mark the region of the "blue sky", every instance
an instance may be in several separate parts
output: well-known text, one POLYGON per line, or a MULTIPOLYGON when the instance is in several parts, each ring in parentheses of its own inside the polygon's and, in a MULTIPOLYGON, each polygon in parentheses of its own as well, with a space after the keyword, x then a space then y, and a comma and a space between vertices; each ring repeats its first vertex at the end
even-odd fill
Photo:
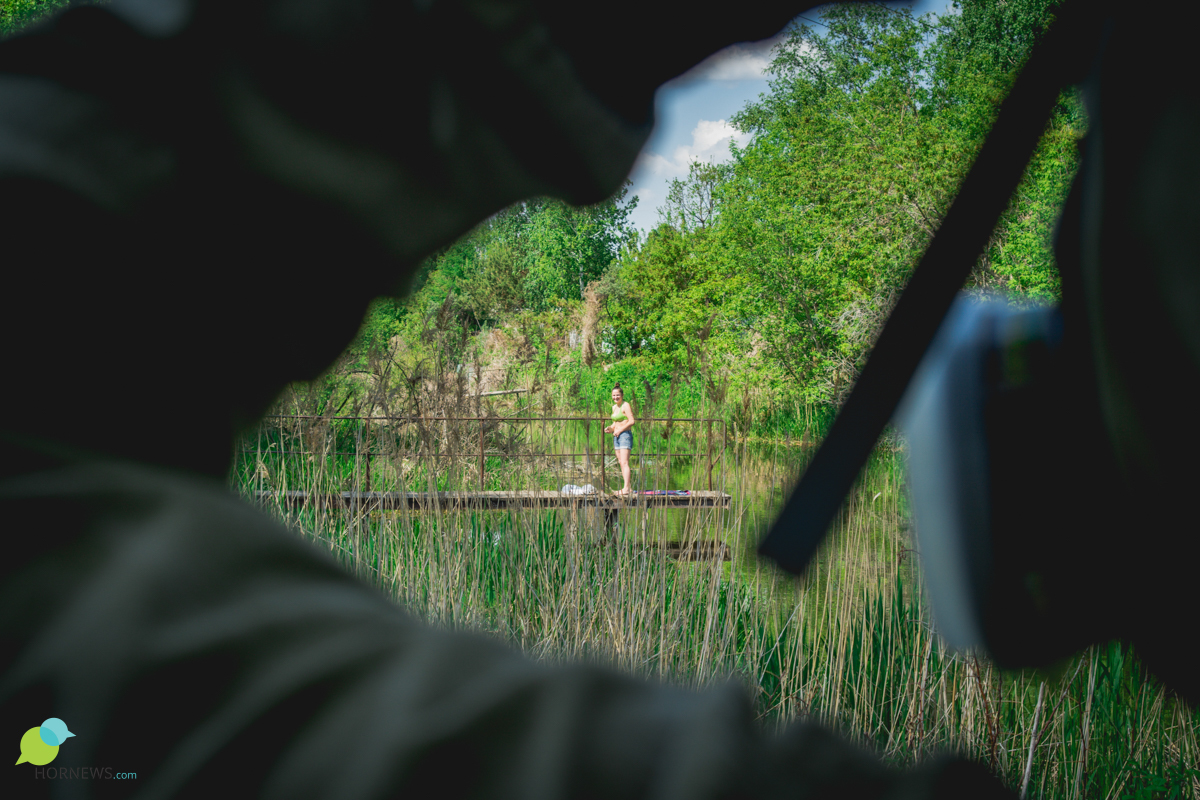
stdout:
MULTIPOLYGON (((664 203, 668 180, 684 177, 692 160, 727 161, 731 138, 744 144, 748 137, 736 132, 728 123, 729 117, 769 88, 760 74, 768 62, 773 39, 760 42, 734 45, 714 55, 684 75, 660 87, 656 95, 656 127, 640 156, 630 177, 633 182, 632 194, 639 195, 639 203, 632 215, 633 224, 644 231, 649 230, 658 220, 657 208, 664 203)), ((908 5, 918 14, 931 12, 944 13, 950 0, 916 0, 894 5, 908 5)), ((804 16, 819 18, 819 11, 809 11, 804 16)))

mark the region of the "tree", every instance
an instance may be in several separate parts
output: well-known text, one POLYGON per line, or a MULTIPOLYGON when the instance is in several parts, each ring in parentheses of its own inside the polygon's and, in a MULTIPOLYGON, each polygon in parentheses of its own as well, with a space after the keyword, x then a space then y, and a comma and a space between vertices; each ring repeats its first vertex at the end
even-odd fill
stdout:
POLYGON ((938 49, 940 58, 947 63, 957 61, 985 73, 1011 75, 1020 69, 1037 40, 1045 33, 1061 0, 953 0, 953 12, 940 18, 942 33, 938 49))
POLYGON ((555 299, 581 300, 588 283, 599 278, 617 256, 621 247, 631 236, 627 218, 636 206, 637 196, 626 200, 628 189, 627 183, 616 196, 593 206, 574 207, 557 200, 535 200, 526 204, 527 226, 525 233, 528 271, 525 278, 527 299, 532 310, 544 310, 555 299))
MULTIPOLYGON (((1061 0, 964 0, 955 3, 956 13, 940 17, 933 78, 942 128, 969 141, 982 141, 994 119, 993 110, 1007 92, 1034 44, 1045 33, 1061 0)), ((1071 88, 1062 94, 1053 118, 1012 203, 994 231, 985 252, 972 273, 970 286, 984 290, 1002 290, 1013 296, 1052 300, 1059 296, 1059 280, 1053 257, 1051 237, 1062 203, 1080 161, 1077 145, 1087 126, 1079 93, 1071 88)))
POLYGON ((6 36, 19 31, 26 26, 43 18, 69 5, 71 0, 0 0, 0 36, 6 36))
POLYGON ((933 24, 908 12, 867 5, 834 7, 825 16, 829 32, 819 36, 806 26, 795 27, 777 49, 769 70, 771 92, 733 118, 736 126, 755 135, 750 145, 736 152, 729 179, 719 187, 721 246, 713 251, 732 262, 726 273, 749 276, 738 316, 761 341, 774 364, 811 399, 831 399, 852 380, 899 286, 907 279, 914 258, 935 231, 951 187, 960 179, 959 158, 940 141, 928 106, 929 59, 923 46, 933 24))
MULTIPOLYGON (((718 213, 708 252, 731 262, 723 274, 747 276, 731 317, 750 330, 792 388, 810 400, 835 400, 851 385, 892 305, 944 215, 994 119, 995 111, 1032 44, 1048 25, 1053 4, 1042 0, 963 0, 958 16, 916 18, 907 10, 868 4, 835 6, 825 12, 823 34, 803 25, 793 28, 777 48, 768 70, 771 91, 734 117, 733 124, 754 136, 745 149, 734 148, 734 161, 713 192, 718 213)), ((1077 164, 1078 107, 1068 95, 973 275, 971 284, 980 289, 1002 289, 1028 297, 1055 298, 1059 288, 1048 236, 1077 164)))
POLYGON ((717 187, 729 176, 729 166, 724 164, 693 162, 689 167, 689 173, 686 179, 673 178, 669 181, 666 202, 658 210, 660 221, 687 233, 710 227, 716 222, 717 208, 717 187))

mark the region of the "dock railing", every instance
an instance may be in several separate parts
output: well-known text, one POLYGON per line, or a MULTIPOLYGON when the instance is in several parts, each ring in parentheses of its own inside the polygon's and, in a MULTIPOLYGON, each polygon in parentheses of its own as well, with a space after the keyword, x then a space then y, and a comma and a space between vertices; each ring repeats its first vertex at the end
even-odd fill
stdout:
POLYGON ((611 419, 585 416, 499 417, 271 415, 239 442, 233 482, 245 496, 285 514, 345 514, 353 531, 383 512, 440 514, 456 510, 487 511, 568 509, 570 530, 591 529, 599 541, 611 541, 620 516, 622 530, 638 529, 643 540, 647 537, 648 511, 674 509, 686 512, 680 523, 694 534, 658 543, 683 558, 731 558, 724 542, 698 540, 712 514, 731 507, 731 496, 725 492, 726 429, 723 420, 706 418, 638 418, 631 461, 634 493, 623 497, 611 492, 608 480, 622 481, 611 435, 603 432, 611 419), (574 484, 581 493, 563 492, 564 484, 574 484), (582 493, 588 483, 599 491, 582 493))
MULTIPOLYGON (((237 453, 239 471, 251 468, 259 489, 340 488, 356 492, 382 490, 461 491, 516 488, 547 490, 559 488, 551 475, 568 483, 577 478, 607 491, 609 478, 621 479, 611 437, 602 431, 612 420, 586 416, 351 416, 271 415, 242 441, 237 453)), ((647 417, 637 419, 631 464, 644 486, 653 483, 655 489, 705 489, 711 492, 723 487, 727 428, 723 420, 712 418, 647 417), (680 483, 686 473, 687 487, 660 484, 680 483)))

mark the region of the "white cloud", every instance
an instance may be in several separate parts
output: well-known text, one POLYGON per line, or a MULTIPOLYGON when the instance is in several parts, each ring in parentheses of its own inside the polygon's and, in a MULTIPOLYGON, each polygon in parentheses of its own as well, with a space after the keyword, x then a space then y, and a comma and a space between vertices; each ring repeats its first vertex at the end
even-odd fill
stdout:
POLYGON ((712 55, 680 77, 680 81, 703 80, 735 80, 758 79, 763 78, 763 72, 770 63, 771 49, 775 43, 775 39, 758 42, 734 44, 712 55))
POLYGON ((642 151, 635 171, 664 179, 686 176, 691 163, 697 161, 721 162, 729 159, 729 142, 736 140, 741 147, 750 140, 750 135, 737 130, 724 119, 716 120, 699 120, 691 133, 692 143, 676 146, 669 157, 650 151, 642 151))
MULTIPOLYGON (((700 120, 692 132, 693 140, 692 151, 707 154, 720 145, 727 145, 729 140, 737 138, 741 141, 746 139, 747 135, 741 133, 723 119, 715 121, 700 120)), ((726 150, 723 146, 722 151, 726 150)))
POLYGON ((663 129, 656 132, 657 150, 643 149, 632 171, 632 193, 639 197, 639 203, 630 220, 638 227, 648 231, 655 223, 658 207, 665 198, 670 179, 686 177, 693 162, 723 162, 729 159, 729 143, 734 140, 744 147, 751 137, 737 131, 724 119, 696 119, 707 112, 697 106, 716 105, 706 113, 714 117, 732 113, 729 97, 744 93, 744 100, 750 100, 766 87, 763 71, 770 62, 772 49, 782 35, 766 40, 736 44, 714 54, 681 76, 659 87, 658 123, 663 129), (690 97, 683 107, 678 104, 678 97, 690 97), (706 98, 701 104, 696 102, 697 97, 706 98))
POLYGON ((673 173, 676 169, 670 160, 654 152, 644 150, 640 153, 634 169, 634 174, 647 174, 659 177, 673 173))
POLYGON ((686 178, 691 164, 696 161, 720 163, 729 159, 729 143, 735 139, 742 147, 750 141, 750 135, 737 130, 724 119, 716 120, 699 120, 691 132, 692 143, 675 147, 669 157, 647 150, 642 151, 633 171, 633 193, 639 196, 639 204, 632 218, 635 225, 647 229, 653 226, 656 215, 656 207, 665 197, 665 187, 672 178, 686 178))

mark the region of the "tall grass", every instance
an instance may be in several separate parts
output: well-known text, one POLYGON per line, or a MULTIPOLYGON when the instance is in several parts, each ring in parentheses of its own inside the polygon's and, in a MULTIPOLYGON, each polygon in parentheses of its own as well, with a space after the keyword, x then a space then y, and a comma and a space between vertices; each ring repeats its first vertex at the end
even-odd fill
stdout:
MULTIPOLYGON (((949 653, 932 632, 909 539, 901 455, 883 447, 867 466, 819 557, 802 580, 784 576, 754 558, 751 550, 808 457, 806 443, 784 441, 767 448, 732 442, 720 479, 733 498, 729 509, 625 510, 611 536, 595 508, 497 512, 475 510, 373 513, 360 509, 290 508, 274 499, 266 502, 271 511, 431 624, 490 633, 545 661, 587 659, 692 688, 733 677, 747 686, 763 724, 777 727, 801 717, 821 720, 882 753, 891 763, 912 764, 951 749, 983 761, 1013 788, 1043 799, 1197 797, 1197 717, 1142 674, 1134 654, 1117 643, 1091 648, 1048 674, 1000 672, 983 657, 949 653), (722 540, 734 550, 733 561, 680 561, 658 545, 677 538, 722 540)), ((361 488, 370 474, 373 489, 415 491, 478 488, 478 430, 433 420, 368 434, 352 424, 276 422, 247 440, 233 480, 241 491, 300 489, 323 491, 361 488), (450 457, 473 443, 472 457, 450 457)), ((535 430, 520 437, 498 424, 486 432, 486 488, 540 488, 597 479, 601 453, 586 454, 582 428, 563 423, 539 440, 535 430), (516 441, 552 450, 538 460, 522 453, 516 441)), ((702 427, 675 424, 668 433, 645 426, 641 451, 683 452, 682 457, 640 459, 637 481, 646 487, 707 489, 707 440, 702 427)))

